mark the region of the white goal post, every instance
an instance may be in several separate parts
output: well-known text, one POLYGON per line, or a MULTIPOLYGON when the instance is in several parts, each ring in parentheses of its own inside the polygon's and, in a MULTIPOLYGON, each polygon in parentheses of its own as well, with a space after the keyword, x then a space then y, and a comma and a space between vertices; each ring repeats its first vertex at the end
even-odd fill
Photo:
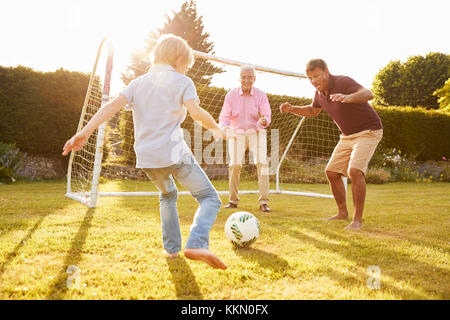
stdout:
MULTIPOLYGON (((227 90, 216 84, 225 82, 227 77, 233 77, 233 86, 238 86, 239 68, 243 65, 252 65, 258 73, 254 85, 267 93, 272 111, 272 121, 267 131, 267 144, 271 185, 270 193, 296 195, 327 198, 334 198, 331 194, 300 190, 309 184, 327 183, 324 171, 325 166, 339 138, 339 130, 324 111, 316 117, 300 117, 290 114, 281 114, 278 109, 280 104, 287 101, 296 105, 310 103, 310 99, 289 95, 278 88, 290 86, 294 87, 306 78, 304 74, 261 66, 194 51, 196 62, 187 74, 195 83, 200 100, 200 105, 211 114, 217 121, 227 90)), ((89 207, 97 207, 99 196, 157 196, 159 192, 151 191, 151 183, 142 171, 134 167, 135 156, 133 148, 134 138, 132 115, 131 111, 123 110, 109 122, 103 124, 96 130, 82 150, 71 153, 68 167, 66 196, 80 202, 89 207)), ((220 194, 228 194, 228 156, 226 141, 211 142, 211 133, 187 117, 182 126, 188 146, 190 146, 195 157, 210 178, 220 194)), ((104 51, 105 39, 99 47, 89 83, 81 114, 77 132, 81 130, 103 104, 109 100, 109 95, 113 56, 113 50, 104 51), (105 71, 99 72, 101 57, 106 61, 105 71)), ((256 169, 252 162, 253 159, 249 153, 244 163, 241 175, 241 182, 244 186, 239 194, 258 194, 256 169)), ((186 191, 180 191, 179 195, 190 194, 186 191)))

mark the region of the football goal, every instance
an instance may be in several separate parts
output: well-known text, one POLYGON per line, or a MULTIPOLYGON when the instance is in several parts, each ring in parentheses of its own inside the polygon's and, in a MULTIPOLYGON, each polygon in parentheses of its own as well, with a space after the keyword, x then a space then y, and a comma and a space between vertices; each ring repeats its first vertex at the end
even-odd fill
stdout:
MULTIPOLYGON (((310 103, 311 99, 303 97, 301 87, 306 84, 305 74, 256 65, 248 62, 237 61, 195 51, 195 65, 186 73, 195 83, 201 107, 208 111, 217 121, 222 108, 225 96, 230 88, 239 86, 239 72, 242 65, 252 65, 257 71, 254 86, 266 92, 272 111, 272 121, 267 130, 267 152, 271 185, 271 193, 333 198, 332 194, 312 192, 308 186, 327 183, 324 171, 327 162, 339 138, 339 130, 326 113, 322 111, 317 117, 302 117, 279 112, 279 105, 287 101, 294 105, 305 105, 310 103)), ((151 196, 158 195, 152 184, 141 169, 135 169, 134 136, 132 113, 125 108, 108 122, 103 124, 96 130, 82 150, 71 153, 68 167, 66 196, 79 201, 89 207, 96 207, 100 196, 151 196)), ((188 116, 182 125, 185 140, 197 160, 221 194, 228 194, 228 170, 229 156, 227 151, 228 145, 226 141, 215 142, 210 132, 202 127, 188 116)), ((113 61, 113 51, 105 49, 105 41, 101 42, 91 75, 77 131, 81 130, 104 103, 108 101, 113 61)), ((247 150, 240 180, 240 194, 258 193, 257 174, 252 155, 247 150)), ((188 192, 180 191, 181 195, 188 192)))

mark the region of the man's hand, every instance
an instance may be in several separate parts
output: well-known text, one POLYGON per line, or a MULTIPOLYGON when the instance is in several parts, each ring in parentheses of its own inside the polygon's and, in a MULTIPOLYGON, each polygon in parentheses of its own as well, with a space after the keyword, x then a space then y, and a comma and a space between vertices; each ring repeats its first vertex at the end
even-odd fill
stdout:
POLYGON ((265 116, 258 112, 259 119, 261 126, 266 127, 267 125, 267 120, 265 116))
POLYGON ((68 154, 71 150, 78 151, 82 149, 83 147, 87 142, 90 136, 85 134, 84 135, 83 130, 75 135, 64 144, 62 155, 64 156, 68 154))
POLYGON ((291 104, 287 102, 286 102, 280 105, 280 111, 281 113, 286 112, 292 112, 293 108, 291 104))
POLYGON ((331 94, 330 96, 330 100, 336 102, 348 103, 352 103, 353 102, 352 97, 352 95, 347 95, 339 93, 335 93, 337 94, 331 94))
POLYGON ((212 132, 215 142, 217 142, 221 139, 227 140, 236 138, 236 137, 231 127, 227 126, 225 127, 220 127, 216 129, 210 129, 211 133, 212 132))
POLYGON ((332 94, 330 96, 331 101, 336 101, 344 103, 364 103, 374 98, 374 97, 373 93, 369 90, 363 87, 362 86, 359 90, 351 94, 344 94, 340 93, 332 94))

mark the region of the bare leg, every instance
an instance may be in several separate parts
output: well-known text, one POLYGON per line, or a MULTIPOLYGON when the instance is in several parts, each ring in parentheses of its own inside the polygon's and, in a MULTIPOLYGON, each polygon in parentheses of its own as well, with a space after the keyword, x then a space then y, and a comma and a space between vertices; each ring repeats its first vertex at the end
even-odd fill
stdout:
POLYGON ((355 212, 352 223, 345 229, 357 230, 362 227, 362 219, 365 200, 366 192, 366 185, 365 178, 361 170, 353 168, 350 168, 349 172, 349 176, 351 180, 352 184, 352 191, 353 199, 355 210, 355 212))
POLYGON ((334 172, 330 171, 326 171, 326 174, 331 187, 332 192, 338 208, 338 213, 331 217, 326 219, 327 221, 336 220, 348 220, 348 212, 346 204, 346 192, 344 183, 343 183, 341 174, 334 172))
POLYGON ((185 248, 184 253, 185 257, 192 260, 198 260, 202 261, 206 263, 212 267, 218 269, 227 269, 227 267, 218 257, 213 254, 206 248, 185 248))

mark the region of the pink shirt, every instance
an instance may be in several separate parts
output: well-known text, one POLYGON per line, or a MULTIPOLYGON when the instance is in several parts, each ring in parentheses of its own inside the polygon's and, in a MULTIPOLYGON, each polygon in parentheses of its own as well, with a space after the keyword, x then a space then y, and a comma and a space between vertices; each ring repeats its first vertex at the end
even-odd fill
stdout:
POLYGON ((265 128, 269 126, 271 121, 271 110, 267 96, 264 91, 254 87, 252 87, 250 94, 245 95, 240 87, 238 87, 229 91, 226 95, 223 107, 219 117, 219 123, 222 127, 229 126, 237 132, 244 133, 257 131, 265 128), (264 115, 267 121, 266 126, 262 126, 259 119, 260 115, 264 115))

